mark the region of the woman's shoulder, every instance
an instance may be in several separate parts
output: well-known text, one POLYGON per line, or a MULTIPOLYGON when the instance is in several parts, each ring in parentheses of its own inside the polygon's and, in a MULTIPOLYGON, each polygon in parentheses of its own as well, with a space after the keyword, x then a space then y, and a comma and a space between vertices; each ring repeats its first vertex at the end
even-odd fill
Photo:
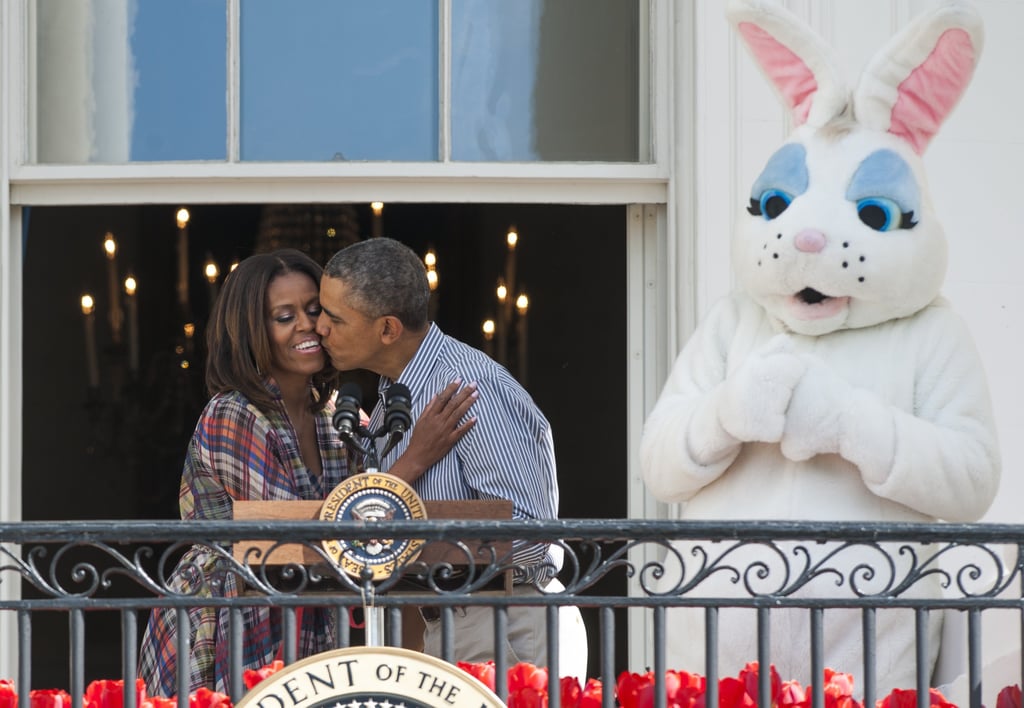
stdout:
POLYGON ((236 390, 215 393, 207 403, 200 417, 200 424, 214 425, 221 426, 226 425, 273 428, 272 423, 266 414, 262 411, 241 392, 236 390))

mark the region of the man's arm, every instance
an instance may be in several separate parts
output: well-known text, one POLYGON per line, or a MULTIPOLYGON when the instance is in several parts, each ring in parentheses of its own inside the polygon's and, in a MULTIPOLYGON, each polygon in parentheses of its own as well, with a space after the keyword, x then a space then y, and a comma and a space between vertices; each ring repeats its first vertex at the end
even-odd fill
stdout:
MULTIPOLYGON (((549 423, 526 392, 514 382, 499 379, 478 382, 479 398, 474 410, 477 415, 477 424, 455 448, 466 483, 483 499, 505 499, 513 501, 513 519, 557 519, 559 496, 552 433, 549 423)), ((560 565, 546 543, 513 542, 513 558, 522 571, 516 571, 516 582, 544 582, 554 576, 560 565)))

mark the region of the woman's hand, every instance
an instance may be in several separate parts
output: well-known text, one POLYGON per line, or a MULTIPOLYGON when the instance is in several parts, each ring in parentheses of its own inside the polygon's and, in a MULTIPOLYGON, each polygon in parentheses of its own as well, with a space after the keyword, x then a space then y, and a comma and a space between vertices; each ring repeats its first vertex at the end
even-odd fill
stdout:
POLYGON ((388 471, 408 483, 414 482, 432 465, 444 457, 454 446, 475 424, 477 419, 473 417, 461 422, 478 396, 476 384, 461 385, 461 380, 456 380, 432 398, 415 423, 408 448, 388 471))

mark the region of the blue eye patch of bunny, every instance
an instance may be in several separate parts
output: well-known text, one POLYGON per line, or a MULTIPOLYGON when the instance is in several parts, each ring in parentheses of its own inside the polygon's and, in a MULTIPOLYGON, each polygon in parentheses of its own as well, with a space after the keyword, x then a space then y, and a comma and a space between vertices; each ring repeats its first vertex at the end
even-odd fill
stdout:
MULTIPOLYGON (((882 149, 873 153, 863 160, 853 176, 847 189, 846 198, 856 205, 858 217, 865 225, 879 232, 913 228, 917 222, 913 220, 920 201, 919 189, 908 164, 894 151, 882 149)), ((748 212, 769 221, 774 220, 786 210, 792 201, 807 190, 809 178, 806 162, 806 148, 802 145, 790 142, 773 154, 752 187, 748 212)))

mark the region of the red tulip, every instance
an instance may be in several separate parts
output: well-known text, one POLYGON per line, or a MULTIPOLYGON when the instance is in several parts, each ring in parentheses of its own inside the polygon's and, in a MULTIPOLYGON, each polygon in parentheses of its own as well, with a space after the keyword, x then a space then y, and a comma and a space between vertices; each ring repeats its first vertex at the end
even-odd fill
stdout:
POLYGON ((547 686, 548 678, 548 673, 546 669, 537 667, 532 664, 520 662, 508 670, 508 708, 547 708, 548 700, 547 686))
POLYGON ((243 680, 247 688, 251 689, 263 680, 284 668, 284 662, 281 660, 275 660, 270 664, 257 669, 246 669, 243 673, 243 680))
POLYGON ((0 679, 0 708, 17 708, 18 702, 18 696, 16 691, 14 681, 7 679, 0 679))
POLYGON ((582 695, 582 690, 578 680, 573 677, 560 677, 560 704, 562 708, 578 708, 579 702, 582 695))
POLYGON ((644 675, 628 672, 623 672, 619 675, 616 685, 616 694, 619 704, 622 708, 638 708, 640 705, 640 694, 653 682, 653 675, 651 671, 644 675))
POLYGON ((778 698, 777 704, 778 708, 808 708, 810 701, 808 694, 803 688, 800 683, 794 680, 789 680, 782 683, 778 698))
POLYGON ((66 691, 57 689, 38 689, 30 691, 30 702, 31 708, 70 708, 72 701, 71 697, 66 691))
POLYGON ((578 708, 600 708, 603 704, 603 690, 602 681, 595 679, 588 679, 580 697, 578 708))
POLYGON ((177 708, 177 700, 175 697, 167 698, 156 696, 148 697, 143 703, 139 704, 139 708, 177 708))
MULTIPOLYGON (((124 680, 93 680, 87 687, 83 699, 83 708, 122 708, 124 697, 124 680)), ((141 706, 145 703, 147 698, 145 682, 140 677, 136 682, 136 705, 141 706)))
MULTIPOLYGON (((755 704, 759 701, 759 669, 758 662, 750 662, 739 672, 739 680, 744 684, 746 692, 753 700, 755 704)), ((779 693, 782 687, 782 681, 774 666, 770 664, 770 687, 771 705, 776 705, 778 700, 779 693)))
MULTIPOLYGON (((1022 704, 1021 687, 1017 684, 1005 687, 999 692, 996 702, 996 708, 1021 708, 1022 704)), ((2 698, 0 698, 0 706, 2 706, 2 698)))
MULTIPOLYGON (((702 676, 686 672, 669 670, 665 675, 666 704, 668 708, 703 708, 707 680, 702 676)), ((655 678, 653 671, 642 675, 624 671, 619 677, 617 685, 617 697, 622 708, 649 708, 654 705, 655 678)))
MULTIPOLYGON (((876 702, 876 708, 916 708, 917 702, 917 691, 914 689, 903 690, 899 689, 894 689, 890 694, 876 702)), ((957 708, 954 704, 950 703, 936 688, 929 688, 929 695, 930 699, 929 704, 932 708, 957 708)))
POLYGON ((682 671, 671 671, 666 671, 666 679, 665 679, 668 708, 703 708, 706 689, 706 680, 703 676, 682 671))
POLYGON ((542 690, 546 692, 548 679, 548 673, 546 668, 541 668, 529 663, 521 662, 510 668, 508 672, 508 686, 510 691, 522 688, 532 688, 536 690, 542 690))
POLYGON ((232 708, 232 703, 230 699, 227 695, 203 687, 196 690, 189 698, 189 708, 232 708))
POLYGON ((547 708, 548 704, 548 697, 546 689, 542 691, 528 686, 519 688, 514 691, 510 690, 507 703, 508 708, 547 708))
POLYGON ((735 677, 726 677, 719 680, 719 708, 754 708, 757 702, 748 694, 745 682, 735 677))
POLYGON ((838 672, 826 667, 824 671, 824 685, 823 689, 825 708, 863 708, 863 703, 853 699, 854 679, 851 674, 838 672))
POLYGON ((468 673, 480 681, 491 690, 495 691, 495 665, 493 661, 475 663, 463 662, 457 662, 457 667, 468 673))

